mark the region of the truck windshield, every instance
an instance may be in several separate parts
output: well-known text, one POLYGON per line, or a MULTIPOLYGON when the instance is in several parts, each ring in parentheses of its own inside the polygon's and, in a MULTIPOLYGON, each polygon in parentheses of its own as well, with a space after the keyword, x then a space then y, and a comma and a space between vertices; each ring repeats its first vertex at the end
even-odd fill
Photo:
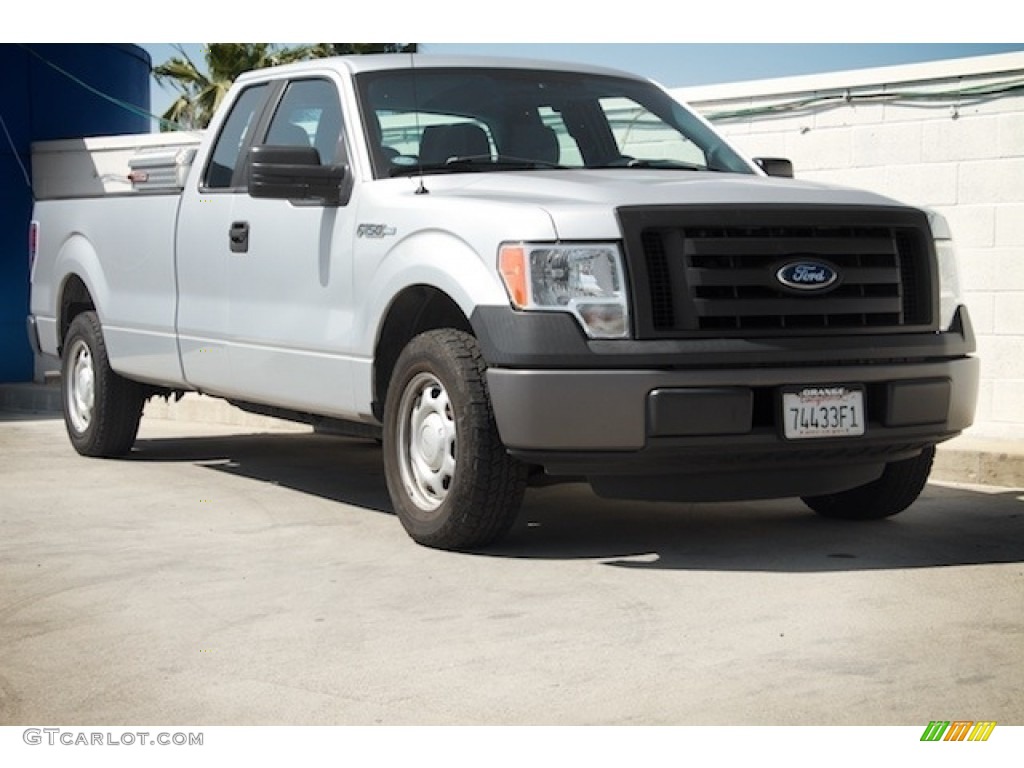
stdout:
POLYGON ((580 73, 519 69, 419 68, 362 73, 357 79, 365 128, 377 179, 409 174, 557 168, 654 168, 669 171, 717 171, 753 174, 751 167, 734 152, 705 123, 654 85, 644 81, 580 73))

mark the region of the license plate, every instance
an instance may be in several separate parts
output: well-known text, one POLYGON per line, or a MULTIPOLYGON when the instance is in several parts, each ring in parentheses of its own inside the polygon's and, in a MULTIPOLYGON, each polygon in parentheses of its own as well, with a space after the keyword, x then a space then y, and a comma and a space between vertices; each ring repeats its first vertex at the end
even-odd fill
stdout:
POLYGON ((788 439, 806 439, 836 437, 859 436, 865 434, 864 397, 862 389, 839 386, 810 386, 783 392, 784 435, 788 439))

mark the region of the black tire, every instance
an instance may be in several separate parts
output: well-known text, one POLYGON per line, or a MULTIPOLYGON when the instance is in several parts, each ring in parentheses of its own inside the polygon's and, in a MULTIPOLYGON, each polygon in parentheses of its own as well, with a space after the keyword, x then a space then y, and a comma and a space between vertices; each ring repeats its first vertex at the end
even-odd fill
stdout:
POLYGON ((118 375, 111 369, 98 317, 93 310, 76 315, 70 326, 63 345, 61 380, 64 419, 71 444, 80 455, 96 457, 119 457, 128 453, 135 441, 145 399, 143 386, 118 375))
POLYGON ((469 333, 443 328, 418 335, 403 350, 396 363, 386 397, 383 440, 385 478, 394 509, 410 537, 422 545, 449 550, 475 549, 494 543, 507 533, 518 513, 525 490, 527 467, 509 456, 500 439, 494 419, 485 378, 486 367, 475 339, 469 333))
POLYGON ((929 446, 917 457, 888 464, 880 478, 871 483, 838 493, 803 498, 803 502, 823 517, 853 520, 869 520, 886 518, 901 512, 914 503, 926 486, 935 454, 935 446, 929 446))

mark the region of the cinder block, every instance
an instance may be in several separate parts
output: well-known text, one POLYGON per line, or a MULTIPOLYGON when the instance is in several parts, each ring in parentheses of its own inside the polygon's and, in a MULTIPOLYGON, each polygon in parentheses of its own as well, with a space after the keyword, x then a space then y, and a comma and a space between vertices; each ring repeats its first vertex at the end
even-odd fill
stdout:
POLYGON ((995 116, 983 116, 979 117, 963 117, 955 120, 949 117, 922 121, 922 159, 926 162, 944 162, 999 158, 1000 154, 998 137, 999 129, 999 119, 995 116))
POLYGON ((992 379, 982 378, 979 383, 979 388, 975 420, 972 430, 981 433, 992 432, 986 427, 992 420, 992 407, 994 383, 992 379))
POLYGON ((1019 246, 1024 245, 1024 199, 1019 198, 1013 203, 993 207, 995 222, 995 242, 1001 246, 1019 246))
POLYGON ((750 123, 747 121, 740 122, 736 121, 726 121, 715 125, 716 130, 727 138, 732 138, 744 136, 750 134, 750 123))
MULTIPOLYGON (((976 334, 993 334, 995 330, 995 294, 991 292, 979 292, 971 291, 965 293, 964 299, 969 311, 971 323, 976 334)), ((968 265, 964 265, 961 260, 961 273, 968 265)))
POLYGON ((1013 157, 1024 157, 1024 110, 1018 113, 1001 115, 997 118, 998 125, 997 136, 997 144, 998 156, 1006 158, 1013 157))
POLYGON ((997 382, 1008 380, 1024 380, 1024 355, 1020 354, 1024 346, 1024 336, 1016 335, 988 335, 978 337, 978 353, 981 360, 982 375, 997 382))
POLYGON ((791 159, 803 169, 810 170, 849 168, 852 155, 851 132, 846 128, 833 128, 831 129, 816 129, 794 135, 789 143, 791 159))
POLYGON ((960 165, 958 203, 963 204, 994 203, 1010 203, 1024 200, 1024 158, 1010 158, 1006 159, 965 162, 960 165))
POLYGON ((957 165, 950 163, 922 164, 891 166, 885 169, 885 192, 898 200, 917 206, 949 206, 957 204, 958 182, 957 165))
POLYGON ((1018 290, 997 293, 993 294, 994 300, 994 333, 998 335, 1016 335, 1021 336, 1021 345, 1017 351, 1018 355, 1024 357, 1024 286, 1017 286, 1018 290))
POLYGON ((745 134, 747 135, 732 137, 732 142, 746 154, 751 157, 765 156, 770 157, 792 157, 786 136, 782 134, 745 134))
POLYGON ((1024 380, 1002 379, 993 382, 992 414, 992 420, 1022 424, 1024 428, 1024 380))
POLYGON ((953 237, 958 249, 992 247, 996 245, 996 208, 991 205, 943 205, 934 207, 947 219, 951 229, 953 237))
POLYGON ((1024 259, 1019 248, 958 248, 961 284, 965 291, 991 291, 1024 290, 1024 259))
POLYGON ((854 167, 885 166, 915 164, 921 162, 921 124, 912 122, 903 124, 890 124, 866 126, 856 126, 851 129, 853 136, 852 143, 853 149, 851 161, 854 167))

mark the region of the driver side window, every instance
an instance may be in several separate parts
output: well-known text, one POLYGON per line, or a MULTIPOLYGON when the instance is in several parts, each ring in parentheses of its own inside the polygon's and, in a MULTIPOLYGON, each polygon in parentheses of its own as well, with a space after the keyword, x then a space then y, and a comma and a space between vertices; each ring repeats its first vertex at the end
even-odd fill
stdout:
POLYGON ((232 181, 241 153, 242 147, 246 145, 261 110, 267 88, 265 84, 253 86, 242 92, 231 109, 218 137, 205 173, 204 187, 210 189, 228 189, 232 187, 232 181))
POLYGON ((320 79, 292 81, 287 87, 270 123, 264 143, 268 145, 303 147, 312 147, 317 149, 322 166, 344 162, 343 126, 341 108, 336 86, 331 81, 320 79))

